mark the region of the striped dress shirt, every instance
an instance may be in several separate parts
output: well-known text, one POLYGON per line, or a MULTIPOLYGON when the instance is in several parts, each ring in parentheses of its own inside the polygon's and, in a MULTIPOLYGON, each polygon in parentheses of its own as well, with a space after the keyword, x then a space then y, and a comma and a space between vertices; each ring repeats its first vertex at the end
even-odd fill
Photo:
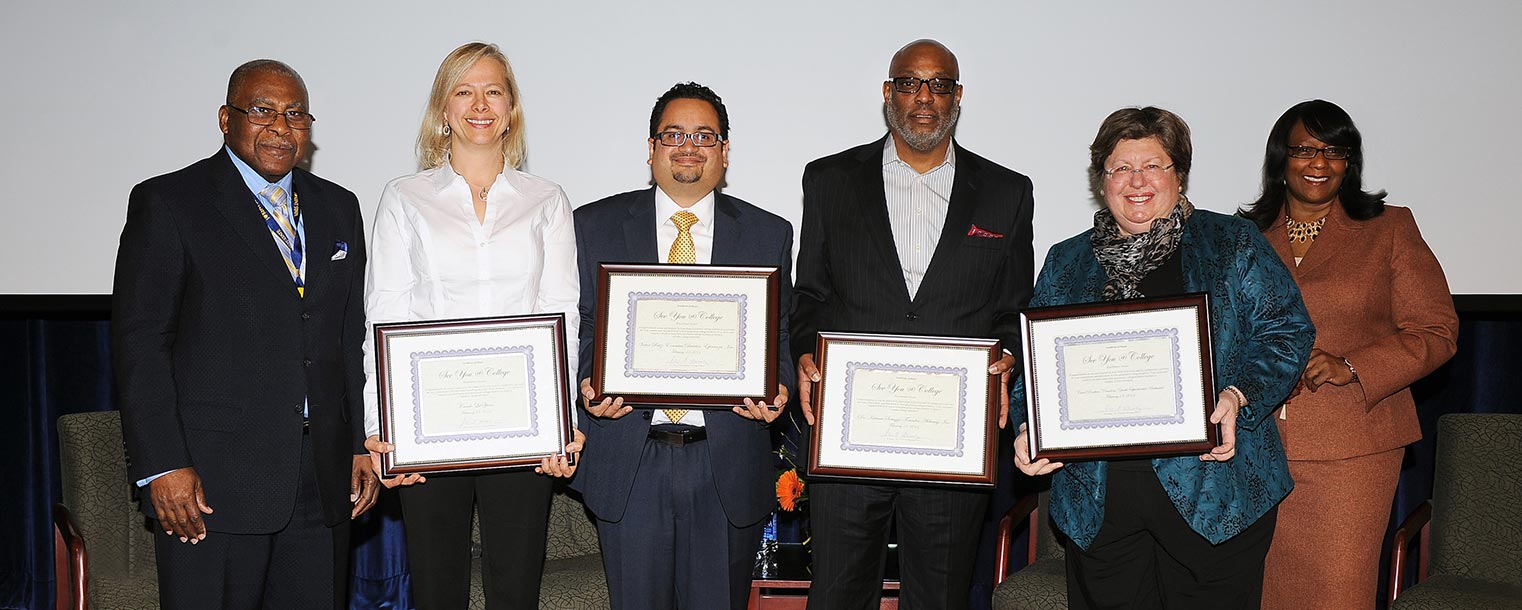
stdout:
POLYGON ((946 219, 955 173, 955 147, 948 147, 945 161, 928 172, 920 173, 898 157, 893 137, 888 137, 885 142, 883 154, 883 178, 888 215, 895 246, 910 298, 914 298, 932 258, 946 219))

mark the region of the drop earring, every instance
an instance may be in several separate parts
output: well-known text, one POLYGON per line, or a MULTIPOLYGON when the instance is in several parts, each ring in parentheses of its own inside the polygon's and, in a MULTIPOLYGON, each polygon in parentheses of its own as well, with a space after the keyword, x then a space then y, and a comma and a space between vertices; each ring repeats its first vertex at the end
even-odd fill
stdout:
POLYGON ((444 137, 448 137, 451 136, 452 131, 449 125, 446 122, 442 127, 441 132, 444 137))

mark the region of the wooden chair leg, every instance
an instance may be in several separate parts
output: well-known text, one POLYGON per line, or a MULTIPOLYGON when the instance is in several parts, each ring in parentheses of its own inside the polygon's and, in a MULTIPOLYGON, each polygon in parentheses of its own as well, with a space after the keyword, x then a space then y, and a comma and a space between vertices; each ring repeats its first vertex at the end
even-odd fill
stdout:
POLYGON ((53 506, 56 598, 55 609, 60 610, 85 610, 87 597, 87 570, 88 558, 84 539, 71 512, 61 503, 53 506))

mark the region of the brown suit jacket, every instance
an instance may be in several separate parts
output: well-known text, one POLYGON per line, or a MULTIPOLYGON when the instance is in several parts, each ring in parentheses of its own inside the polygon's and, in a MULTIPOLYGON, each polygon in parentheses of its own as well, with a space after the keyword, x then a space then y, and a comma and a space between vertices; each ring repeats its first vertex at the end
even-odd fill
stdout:
POLYGON ((1357 370, 1359 381, 1340 387, 1325 383, 1313 393, 1303 387, 1276 418, 1288 457, 1293 460, 1329 460, 1367 455, 1408 445, 1422 437, 1409 385, 1434 370, 1455 353, 1458 322, 1448 284, 1436 258, 1422 238, 1408 208, 1387 205, 1384 214, 1363 222, 1349 218, 1340 204, 1334 206, 1316 240, 1298 266, 1294 262, 1286 230, 1277 223, 1264 233, 1298 284, 1317 331, 1314 347, 1348 360, 1357 370))

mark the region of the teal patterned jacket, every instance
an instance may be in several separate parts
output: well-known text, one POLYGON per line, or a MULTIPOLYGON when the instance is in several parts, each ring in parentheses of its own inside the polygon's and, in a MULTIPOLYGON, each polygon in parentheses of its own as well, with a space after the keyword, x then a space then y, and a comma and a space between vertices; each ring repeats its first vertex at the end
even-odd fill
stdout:
MULTIPOLYGON (((1269 417, 1293 389, 1307 361, 1315 333, 1299 291, 1288 271, 1254 225, 1244 219, 1196 209, 1187 221, 1179 245, 1186 292, 1209 292, 1213 334, 1215 387, 1237 386, 1250 401, 1237 418, 1236 456, 1227 462, 1201 462, 1195 455, 1151 460, 1168 496, 1191 528, 1216 545, 1244 530, 1286 496, 1293 487, 1277 429, 1269 417)), ((1069 462, 1053 475, 1050 511, 1057 526, 1084 549, 1098 536, 1105 510, 1107 463, 1103 461, 1069 462)), ((1052 246, 1040 273, 1030 305, 1036 307, 1101 301, 1101 290, 1108 276, 1094 256, 1089 231, 1052 246)), ((1012 416, 1017 426, 1026 418, 1024 383, 1016 383, 1012 416)))

